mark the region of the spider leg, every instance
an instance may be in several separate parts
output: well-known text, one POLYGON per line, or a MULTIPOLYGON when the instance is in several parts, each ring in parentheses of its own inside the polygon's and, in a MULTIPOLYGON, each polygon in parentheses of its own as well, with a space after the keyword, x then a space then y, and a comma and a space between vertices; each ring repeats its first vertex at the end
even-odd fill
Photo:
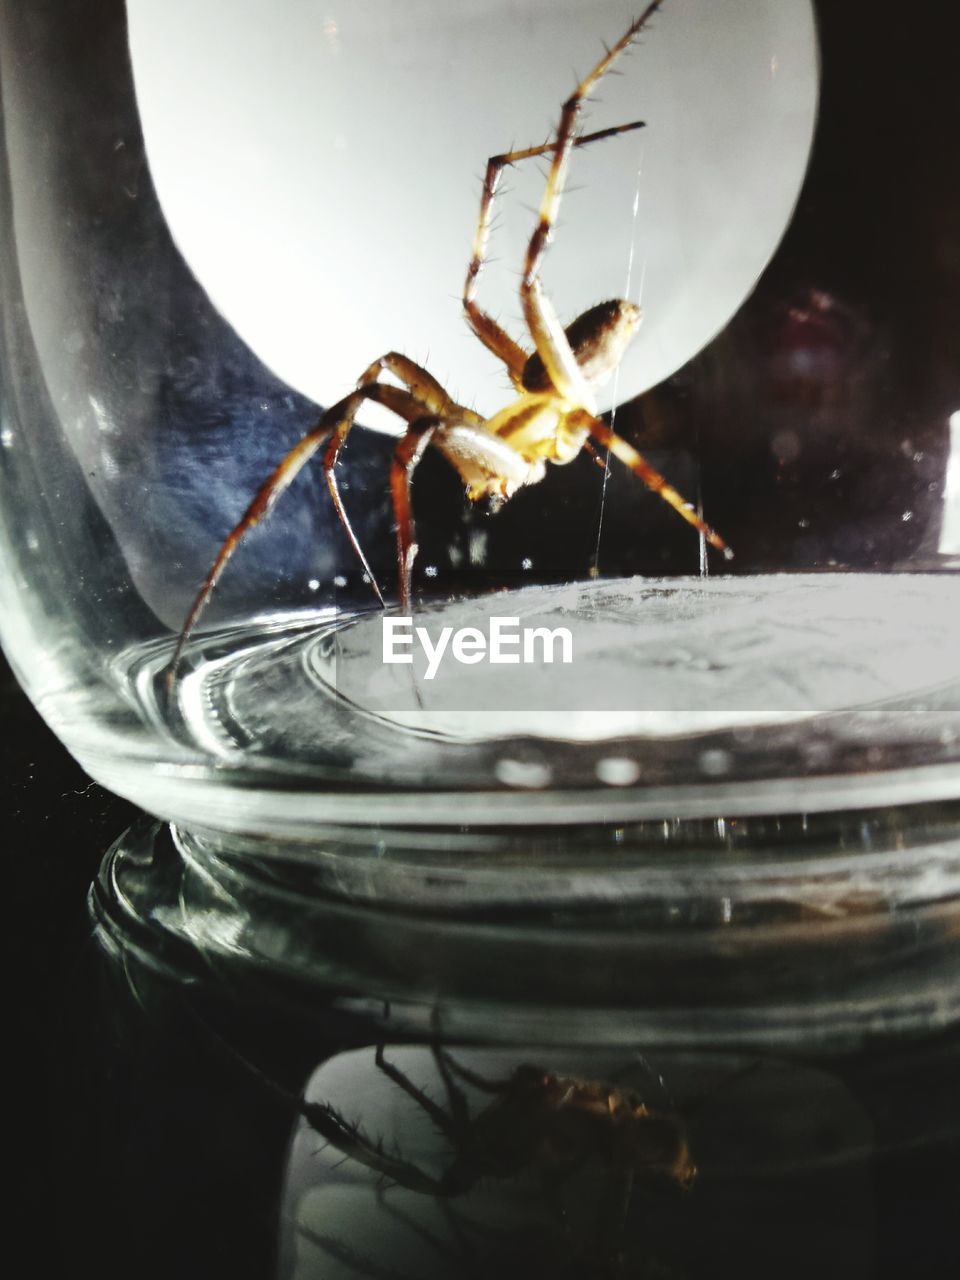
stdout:
POLYGON ((359 391, 340 403, 343 407, 343 414, 332 431, 323 459, 323 471, 336 512, 367 578, 381 606, 386 607, 382 593, 353 529, 342 500, 336 476, 336 468, 339 457, 362 400, 359 391))
POLYGON ((348 1121, 327 1104, 304 1102, 299 1105, 300 1113, 308 1125, 346 1158, 354 1160, 377 1173, 390 1178, 412 1189, 434 1194, 439 1186, 438 1181, 401 1157, 388 1154, 381 1139, 373 1139, 363 1134, 358 1126, 348 1121))
POLYGON ((397 528, 398 568, 401 613, 410 613, 412 573, 418 549, 415 539, 415 530, 410 493, 413 474, 434 433, 443 420, 438 416, 424 416, 412 423, 397 445, 391 469, 390 484, 397 528))
POLYGON ((493 1080, 482 1076, 465 1066, 448 1053, 438 1049, 434 1053, 438 1058, 442 1057, 446 1069, 477 1089, 490 1094, 499 1094, 505 1091, 509 1086, 511 1081, 510 1077, 499 1080, 493 1080))
MULTIPOLYGON (((379 398, 379 394, 370 392, 368 388, 377 384, 381 372, 390 372, 404 385, 420 405, 420 413, 425 409, 434 413, 453 413, 474 424, 482 422, 480 416, 455 402, 436 379, 424 368, 400 353, 390 351, 368 366, 357 382, 357 394, 340 403, 347 406, 331 437, 324 458, 323 469, 335 508, 351 544, 382 607, 386 607, 382 593, 352 528, 341 498, 336 478, 336 464, 363 397, 379 398)), ((398 413, 410 420, 410 414, 397 407, 398 413)), ((388 393, 391 384, 386 384, 388 393)))
POLYGON ((403 400, 390 406, 409 422, 412 416, 421 416, 424 408, 444 407, 480 422, 479 416, 457 405, 430 374, 408 359, 396 353, 389 353, 369 366, 359 381, 357 391, 341 402, 342 414, 332 433, 324 455, 323 470, 334 505, 343 527, 381 606, 386 607, 383 595, 352 527, 341 497, 336 477, 336 468, 341 451, 363 400, 370 398, 386 402, 393 396, 404 396, 403 400), (411 390, 406 392, 389 384, 379 384, 375 379, 384 368, 406 381, 411 390))
POLYGON ((414 1084, 402 1070, 385 1059, 382 1044, 376 1048, 375 1060, 377 1067, 424 1110, 443 1133, 449 1137, 455 1138, 457 1131, 450 1118, 443 1109, 414 1084))
POLYGON ((652 0, 643 12, 581 82, 563 105, 554 145, 553 158, 540 208, 539 220, 528 245, 520 291, 525 320, 536 348, 557 392, 566 399, 593 409, 593 395, 578 365, 552 305, 544 293, 540 278, 541 266, 556 220, 566 180, 570 154, 576 142, 575 133, 583 105, 601 78, 636 37, 661 5, 662 0, 652 0))
MULTIPOLYGON (((517 389, 522 389, 522 373, 528 355, 475 300, 479 277, 485 263, 494 201, 504 169, 519 161, 547 154, 556 149, 556 139, 546 143, 493 156, 488 159, 472 253, 464 286, 463 301, 469 324, 478 338, 499 358, 504 362, 517 389)), ((644 122, 637 121, 573 138, 572 146, 579 147, 632 130, 644 127, 644 122)))
POLYGON ((437 1045, 433 1045, 433 1054, 437 1069, 441 1077, 446 1091, 449 1108, 455 1123, 463 1129, 467 1128, 470 1123, 469 1109, 465 1095, 454 1080, 450 1068, 453 1060, 437 1045))
MULTIPOLYGON (((460 1264, 469 1256, 464 1250, 454 1250, 446 1243, 439 1239, 411 1214, 403 1211, 397 1205, 387 1202, 385 1193, 381 1189, 377 1194, 377 1202, 378 1212, 400 1224, 407 1231, 421 1240, 431 1248, 442 1258, 455 1265, 460 1264)), ((448 1201, 439 1197, 436 1204, 442 1213, 449 1209, 448 1201)), ((452 1233, 456 1235, 456 1230, 450 1223, 452 1233)))
MULTIPOLYGON (((285 456, 257 492, 239 521, 227 536, 186 618, 166 674, 167 687, 172 687, 186 644, 227 564, 243 538, 271 512, 280 497, 325 441, 330 440, 325 461, 327 480, 340 519, 367 573, 369 569, 343 508, 333 475, 337 455, 360 404, 368 399, 380 402, 410 423, 423 416, 424 405, 408 391, 388 384, 372 383, 358 389, 326 411, 315 428, 302 438, 285 456)), ((375 591, 383 604, 382 596, 371 575, 375 591)))
POLYGON ((716 532, 700 518, 696 511, 666 479, 651 466, 635 448, 616 434, 598 418, 581 410, 570 413, 568 420, 572 426, 587 427, 591 436, 622 462, 649 488, 676 510, 681 517, 699 531, 710 544, 723 553, 725 559, 733 559, 733 552, 716 532))
POLYGON ((369 1280, 409 1280, 408 1275, 389 1266, 382 1266, 335 1236, 316 1232, 299 1222, 295 1228, 298 1235, 323 1252, 336 1263, 369 1280))
POLYGON ((462 415, 465 420, 477 424, 482 421, 481 417, 455 402, 442 386, 426 369, 407 357, 397 352, 389 352, 369 365, 356 383, 358 389, 377 381, 384 370, 394 375, 422 404, 429 413, 440 414, 455 412, 462 415))
POLYGON ((588 440, 584 445, 584 450, 601 470, 606 471, 607 465, 607 461, 605 457, 601 457, 588 440))

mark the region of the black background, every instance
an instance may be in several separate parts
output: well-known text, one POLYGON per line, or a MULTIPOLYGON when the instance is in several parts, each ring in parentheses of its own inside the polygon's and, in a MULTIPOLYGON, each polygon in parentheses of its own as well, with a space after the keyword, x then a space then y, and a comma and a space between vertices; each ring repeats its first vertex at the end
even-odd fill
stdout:
MULTIPOLYGON (((5 1160, 10 1177, 4 1199, 7 1250, 12 1259, 23 1249, 22 1274, 56 1277, 92 1271, 102 1277, 266 1277, 273 1274, 279 1187, 292 1116, 289 1105, 267 1094, 205 1033, 198 1037, 194 1014, 185 1015, 174 983, 168 1008, 162 997, 143 1009, 138 992, 102 957, 87 906, 88 889, 108 848, 139 812, 90 781, 43 722, 0 658, 0 742, 5 863, 5 939, 8 949, 8 1020, 5 1160)), ((239 1035, 263 1039, 263 1020, 270 1024, 270 1010, 251 1009, 239 1035)), ((297 1048, 288 1038, 283 1044, 294 1087, 302 1074, 297 1048)), ((327 1052, 311 1044, 306 1063, 327 1052)))

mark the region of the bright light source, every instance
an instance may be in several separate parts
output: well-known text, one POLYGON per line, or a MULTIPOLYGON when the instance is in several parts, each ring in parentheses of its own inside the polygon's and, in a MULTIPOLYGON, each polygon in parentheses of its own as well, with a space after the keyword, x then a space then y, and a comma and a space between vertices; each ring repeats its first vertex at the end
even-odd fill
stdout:
MULTIPOLYGON (((603 44, 617 39, 633 10, 618 0, 522 0, 485 7, 472 0, 423 0, 415 9, 386 0, 338 6, 335 24, 325 6, 287 0, 238 5, 232 0, 128 0, 134 78, 152 177, 175 241, 212 300, 253 350, 283 379, 323 405, 338 399, 374 357, 393 348, 429 362, 433 373, 486 413, 503 403, 503 369, 466 330, 459 301, 476 221, 484 162, 510 145, 540 141, 573 85, 572 65, 585 70, 603 44)), ((570 192, 544 274, 564 323, 600 298, 625 296, 628 263, 636 252, 632 292, 643 282, 644 327, 621 367, 617 394, 625 402, 683 365, 724 326, 754 286, 789 222, 807 164, 819 93, 816 41, 811 0, 686 0, 669 6, 587 113, 589 129, 641 118, 649 125, 640 136, 605 142, 574 158, 570 192)), ((535 163, 511 171, 478 301, 530 346, 519 320, 517 273, 533 225, 524 203, 539 204, 544 182, 535 163)))
POLYGON ((960 554, 960 409, 952 413, 949 418, 950 447, 946 470, 943 499, 944 507, 938 551, 942 554, 960 554))

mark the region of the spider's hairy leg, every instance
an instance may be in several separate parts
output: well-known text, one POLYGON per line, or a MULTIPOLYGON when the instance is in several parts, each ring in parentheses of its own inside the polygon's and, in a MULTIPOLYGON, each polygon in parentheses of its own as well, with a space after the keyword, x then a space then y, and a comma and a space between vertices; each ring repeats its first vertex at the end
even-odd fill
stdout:
POLYGON ((398 571, 401 613, 406 614, 410 612, 413 567, 418 550, 415 538, 415 530, 410 493, 413 474, 426 448, 442 420, 439 416, 424 416, 413 422, 396 447, 391 469, 391 492, 397 529, 398 571))
POLYGON ((167 687, 172 687, 188 640, 229 560, 245 536, 270 513, 281 496, 325 442, 330 442, 327 452, 327 477, 339 516, 354 548, 366 568, 366 563, 343 509, 332 475, 331 452, 335 463, 337 453, 361 403, 368 399, 380 402, 410 423, 423 415, 423 405, 410 392, 387 384, 374 383, 358 389, 326 411, 315 428, 305 435, 285 456, 256 493, 240 520, 228 534, 188 614, 166 673, 167 687))
POLYGON ((450 1067, 451 1058, 435 1043, 432 1047, 434 1060, 439 1074, 443 1082, 451 1115, 455 1124, 463 1130, 470 1125, 470 1116, 469 1109, 465 1095, 453 1078, 450 1067))
POLYGON ((542 409, 545 396, 526 396, 499 414, 479 424, 465 419, 459 412, 452 416, 431 415, 414 422, 397 446, 391 472, 391 485, 397 529, 400 605, 405 613, 410 611, 412 574, 417 552, 410 492, 413 474, 428 444, 432 443, 460 475, 472 502, 488 496, 502 503, 521 487, 541 481, 546 469, 541 453, 520 448, 497 434, 497 423, 514 425, 542 409))
POLYGON ((401 1157, 388 1154, 381 1139, 375 1140, 364 1135, 357 1126, 346 1120, 325 1103, 302 1102, 300 1112, 307 1124, 346 1158, 354 1160, 375 1172, 391 1178, 409 1188, 429 1194, 441 1194, 442 1184, 401 1157))
POLYGON ((239 521, 227 536, 186 618, 166 673, 167 687, 172 687, 189 637, 196 625, 226 565, 244 536, 269 513, 280 496, 328 437, 333 429, 327 414, 316 427, 301 440, 283 459, 260 488, 239 521))
MULTIPOLYGON (((453 1234, 457 1235, 457 1242, 460 1246, 459 1250, 450 1244, 439 1239, 412 1214, 405 1212, 396 1204, 388 1201, 383 1190, 377 1189, 377 1204, 378 1214, 383 1215, 400 1225, 402 1229, 422 1241, 435 1253, 456 1271, 462 1271, 463 1262, 470 1257, 470 1252, 464 1249, 458 1234, 454 1228, 453 1234)), ((444 1216, 451 1210, 447 1200, 439 1200, 437 1204, 444 1216)), ((476 1276, 472 1268, 471 1275, 476 1276)))
POLYGON ((388 352, 369 365, 356 383, 358 389, 377 381, 383 372, 389 372, 401 382, 421 403, 425 411, 435 414, 456 412, 462 414, 466 420, 479 422, 481 417, 455 402, 438 381, 424 368, 409 358, 397 352, 388 352))
POLYGON ((484 179, 479 215, 463 290, 463 303, 469 324, 474 333, 487 348, 504 363, 515 387, 520 389, 522 373, 528 355, 492 317, 476 303, 475 298, 479 277, 486 259, 490 230, 493 204, 504 168, 511 164, 510 153, 488 158, 484 179))
MULTIPOLYGON (((475 300, 478 281, 486 259, 492 220, 493 205, 504 169, 522 160, 538 157, 556 151, 556 139, 545 143, 492 156, 488 159, 472 253, 464 285, 463 302, 470 326, 478 338, 505 364, 516 387, 522 389, 522 373, 528 355, 475 300)), ((644 127, 644 121, 635 121, 573 138, 572 146, 579 147, 644 127)))
POLYGON ((409 422, 426 411, 431 413, 454 412, 465 419, 478 424, 483 420, 478 415, 456 403, 433 376, 417 363, 397 352, 389 352, 369 365, 357 382, 357 393, 342 403, 348 405, 332 436, 324 456, 324 474, 338 515, 366 575, 382 607, 386 607, 382 593, 351 525, 342 500, 336 478, 336 467, 341 451, 363 398, 380 398, 397 390, 387 384, 384 393, 372 393, 369 388, 377 385, 381 373, 389 372, 404 385, 418 408, 414 414, 406 399, 388 406, 409 422))
POLYGON ((607 462, 606 457, 601 457, 588 441, 583 446, 584 450, 600 469, 605 472, 607 468, 607 462))
POLYGON ((643 29, 662 4, 662 0, 652 0, 643 12, 581 82, 563 105, 554 145, 553 158, 539 212, 539 219, 528 245, 520 291, 525 320, 537 351, 557 392, 569 401, 593 409, 593 395, 578 365, 555 311, 544 293, 540 279, 541 266, 557 218, 582 107, 600 79, 643 29))
POLYGON ((382 593, 351 525, 342 500, 336 478, 336 464, 363 398, 379 399, 409 423, 426 411, 432 413, 451 412, 477 424, 483 420, 475 413, 456 404, 436 379, 414 361, 396 352, 390 352, 371 363, 358 380, 356 393, 340 403, 346 406, 325 452, 323 467, 326 480, 339 518, 381 606, 386 607, 382 593), (377 380, 383 371, 390 372, 409 389, 407 393, 389 384, 379 384, 377 380))
POLYGON ((473 1087, 490 1094, 498 1094, 503 1092, 509 1087, 510 1077, 494 1080, 482 1076, 465 1066, 450 1054, 436 1047, 434 1051, 435 1056, 442 1059, 445 1069, 451 1071, 473 1087))
MULTIPOLYGON (((646 121, 638 120, 575 136, 572 142, 573 148, 581 148, 594 142, 615 137, 625 133, 646 127, 646 121)), ((509 164, 523 159, 537 157, 552 153, 556 150, 557 143, 556 138, 542 144, 512 152, 506 157, 509 164)))
POLYGON ((681 517, 699 531, 709 543, 723 554, 728 560, 733 558, 733 552, 720 536, 700 518, 696 511, 666 479, 655 470, 632 445, 617 435, 599 419, 582 411, 574 411, 568 419, 571 426, 586 426, 592 438, 612 453, 625 465, 649 488, 676 510, 681 517))
POLYGON ((385 1058, 382 1043, 376 1048, 375 1061, 378 1068, 427 1113, 440 1130, 449 1136, 455 1136, 454 1127, 450 1118, 443 1109, 414 1084, 404 1072, 385 1058))
POLYGON ((324 454, 323 471, 336 512, 367 578, 381 606, 386 608, 383 595, 353 529, 341 497, 336 476, 336 467, 348 434, 354 423, 356 413, 362 401, 359 390, 340 404, 344 405, 343 414, 333 431, 324 454))

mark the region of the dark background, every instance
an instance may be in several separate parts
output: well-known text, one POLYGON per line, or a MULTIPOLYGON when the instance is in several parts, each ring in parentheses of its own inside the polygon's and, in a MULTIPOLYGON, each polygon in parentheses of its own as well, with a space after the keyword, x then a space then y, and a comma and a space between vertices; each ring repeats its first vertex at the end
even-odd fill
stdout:
MULTIPOLYGON (((0 657, 0 793, 3 811, 8 989, 13 1015, 5 1055, 10 1078, 7 1094, 11 1197, 6 1200, 13 1236, 27 1247, 31 1273, 43 1276, 61 1274, 73 1255, 74 1229, 62 1222, 62 1208, 77 1183, 88 1186, 100 1160, 95 1148, 78 1153, 69 1139, 76 1115, 90 1110, 82 1076, 84 1056, 71 1042, 72 1028, 90 1016, 90 977, 96 962, 85 904, 87 890, 106 847, 132 818, 133 808, 92 783, 41 720, 0 657)), ((86 1053, 96 1052, 96 1011, 90 1021, 86 1053)), ((78 1255, 90 1257, 88 1245, 78 1255)))
MULTIPOLYGON (((175 982, 166 996, 144 995, 150 986, 104 961, 87 907, 87 892, 108 847, 139 814, 134 808, 91 782, 42 721, 0 658, 0 799, 4 816, 5 900, 9 1017, 4 1052, 7 1068, 4 1160, 9 1177, 4 1199, 5 1247, 17 1272, 43 1278, 92 1273, 110 1280, 179 1276, 199 1280, 263 1280, 273 1274, 279 1187, 293 1114, 288 1103, 265 1092, 229 1052, 202 1030, 193 1011, 187 1012, 175 982)), ((263 1023, 276 1027, 267 1009, 251 1009, 249 1018, 219 1014, 227 1033, 271 1045, 263 1023)), ((298 1044, 287 1037, 283 1048, 293 1090, 322 1051, 313 1043, 302 1062, 298 1044)))

